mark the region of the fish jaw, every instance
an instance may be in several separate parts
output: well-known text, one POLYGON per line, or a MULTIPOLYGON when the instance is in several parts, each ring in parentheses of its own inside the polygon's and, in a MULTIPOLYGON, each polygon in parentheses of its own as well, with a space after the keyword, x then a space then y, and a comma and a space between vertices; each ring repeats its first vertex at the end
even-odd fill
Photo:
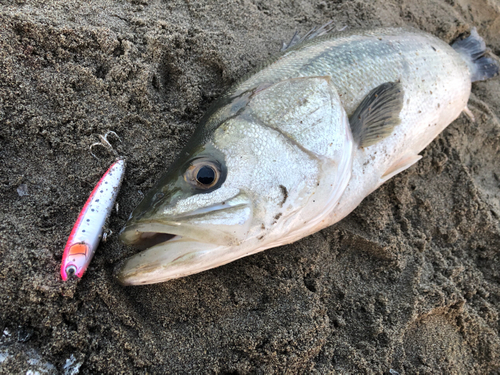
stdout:
POLYGON ((168 236, 172 237, 177 236, 204 243, 210 243, 220 245, 232 245, 240 242, 245 236, 251 221, 253 210, 251 198, 238 190, 219 189, 221 190, 202 197, 203 201, 186 202, 173 208, 168 205, 153 210, 146 214, 142 214, 138 217, 132 216, 120 233, 120 237, 123 243, 141 248, 147 248, 170 239, 164 237, 168 236), (208 202, 210 204, 204 205, 199 202, 208 202), (225 197, 221 202, 220 196, 225 197), (156 240, 152 238, 156 236, 156 240))
MULTIPOLYGON (((169 241, 175 237, 188 238, 191 240, 206 243, 210 243, 220 245, 225 245, 239 243, 238 234, 243 231, 246 226, 238 226, 234 225, 221 227, 222 226, 214 225, 204 227, 178 222, 166 222, 159 219, 152 219, 150 220, 142 220, 136 223, 130 224, 123 228, 120 234, 120 238, 123 243, 129 245, 142 249, 148 248, 162 242, 169 241)), ((249 216, 250 210, 243 209, 242 216, 249 216)))
POLYGON ((118 281, 123 285, 144 285, 162 282, 196 273, 224 264, 232 260, 233 258, 228 259, 223 256, 228 254, 233 247, 201 242, 177 236, 166 242, 161 243, 133 256, 125 261, 117 274, 118 281))
POLYGON ((125 285, 131 285, 157 283, 195 273, 227 263, 234 258, 227 255, 228 249, 238 248, 247 235, 252 222, 253 208, 250 199, 243 194, 238 194, 232 198, 220 203, 173 215, 172 210, 168 208, 137 218, 131 218, 120 234, 120 238, 123 243, 145 250, 126 260, 121 267, 117 275, 119 281, 125 285), (226 258, 220 258, 220 254, 224 254, 226 258))

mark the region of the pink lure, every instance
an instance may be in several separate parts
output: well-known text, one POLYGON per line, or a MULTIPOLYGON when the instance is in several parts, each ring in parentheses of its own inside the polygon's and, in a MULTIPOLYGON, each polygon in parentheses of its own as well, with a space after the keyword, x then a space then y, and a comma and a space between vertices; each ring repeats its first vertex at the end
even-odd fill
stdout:
POLYGON ((125 160, 119 160, 111 165, 95 187, 88 199, 79 215, 70 235, 65 247, 61 267, 61 276, 64 281, 70 277, 74 276, 81 278, 88 266, 101 239, 104 224, 112 209, 120 188, 125 169, 125 160))

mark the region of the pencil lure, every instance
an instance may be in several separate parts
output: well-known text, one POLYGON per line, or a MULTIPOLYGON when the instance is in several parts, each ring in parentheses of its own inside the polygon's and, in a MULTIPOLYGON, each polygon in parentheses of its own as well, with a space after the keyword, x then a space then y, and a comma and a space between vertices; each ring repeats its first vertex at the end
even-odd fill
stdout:
POLYGON ((61 276, 64 281, 73 276, 81 278, 88 266, 102 237, 103 228, 104 224, 112 209, 120 188, 124 174, 126 164, 124 159, 120 159, 113 163, 102 177, 93 190, 80 213, 69 237, 64 250, 61 268, 61 276))

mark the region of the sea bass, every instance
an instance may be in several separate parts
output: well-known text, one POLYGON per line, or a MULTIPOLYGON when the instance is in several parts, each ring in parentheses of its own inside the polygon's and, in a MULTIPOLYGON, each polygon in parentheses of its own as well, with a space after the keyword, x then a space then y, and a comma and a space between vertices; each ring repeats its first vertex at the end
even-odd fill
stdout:
POLYGON ((414 29, 400 28, 379 28, 370 30, 356 30, 325 34, 288 48, 272 61, 235 85, 215 103, 201 121, 195 133, 178 158, 133 212, 121 234, 123 243, 146 249, 127 260, 120 266, 117 277, 124 285, 157 283, 203 271, 267 249, 296 241, 339 221, 359 205, 364 198, 393 176, 408 168, 420 159, 419 153, 449 124, 466 110, 472 82, 495 76, 500 68, 495 60, 485 56, 485 44, 474 29, 469 37, 449 45, 433 36, 414 29))

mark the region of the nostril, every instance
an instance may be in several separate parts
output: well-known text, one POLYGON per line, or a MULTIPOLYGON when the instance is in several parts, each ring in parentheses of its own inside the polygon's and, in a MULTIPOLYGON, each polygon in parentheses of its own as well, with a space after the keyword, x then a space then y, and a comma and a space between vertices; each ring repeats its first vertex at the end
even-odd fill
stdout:
POLYGON ((152 201, 154 203, 163 198, 165 194, 162 192, 158 192, 160 193, 157 193, 153 196, 152 201))

